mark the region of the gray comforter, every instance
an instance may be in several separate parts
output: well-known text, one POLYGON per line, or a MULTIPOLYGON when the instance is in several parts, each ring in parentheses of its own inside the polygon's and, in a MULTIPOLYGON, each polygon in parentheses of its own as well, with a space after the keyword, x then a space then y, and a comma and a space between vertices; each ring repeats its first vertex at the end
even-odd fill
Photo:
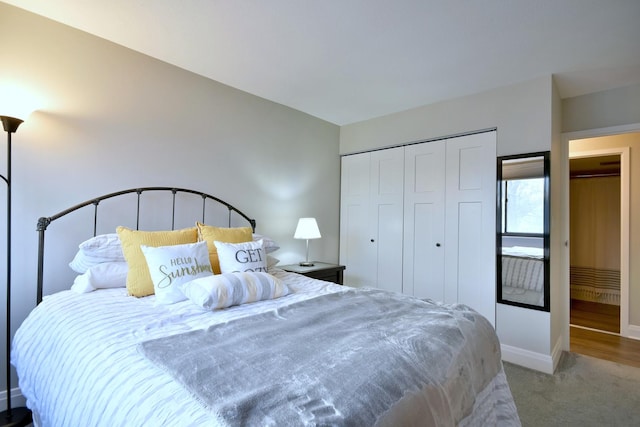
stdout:
MULTIPOLYGON (((486 319, 465 306, 444 306, 402 295, 371 289, 356 289, 345 292, 321 296, 268 312, 216 325, 210 328, 144 342, 139 346, 147 358, 169 372, 220 419, 231 425, 331 425, 354 426, 393 425, 456 425, 472 412, 478 394, 484 392, 483 399, 491 398, 490 385, 502 371, 499 344, 494 330, 486 319)), ((502 384, 500 396, 493 404, 501 413, 488 419, 502 419, 505 424, 519 424, 506 382, 502 384)))

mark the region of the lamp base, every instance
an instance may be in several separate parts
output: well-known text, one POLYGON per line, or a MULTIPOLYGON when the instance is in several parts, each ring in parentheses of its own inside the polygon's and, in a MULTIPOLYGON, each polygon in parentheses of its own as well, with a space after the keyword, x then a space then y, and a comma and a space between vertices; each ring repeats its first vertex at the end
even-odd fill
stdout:
POLYGON ((302 261, 304 262, 299 262, 299 265, 302 266, 306 267, 310 267, 316 265, 312 262, 308 261, 302 261))
POLYGON ((12 408, 10 412, 6 410, 1 412, 0 413, 0 427, 24 427, 29 425, 32 421, 32 413, 28 408, 24 407, 15 407, 17 408, 12 408))

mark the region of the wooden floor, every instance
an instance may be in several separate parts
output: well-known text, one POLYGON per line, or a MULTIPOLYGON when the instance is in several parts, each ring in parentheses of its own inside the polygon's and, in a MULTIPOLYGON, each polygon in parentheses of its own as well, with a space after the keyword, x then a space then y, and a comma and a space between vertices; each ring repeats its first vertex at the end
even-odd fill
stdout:
POLYGON ((570 351, 577 353, 636 367, 640 367, 640 340, 619 337, 619 306, 571 300, 570 351), (599 332, 591 329, 597 329, 606 332, 599 332))
POLYGON ((596 329, 610 332, 619 333, 620 317, 620 310, 619 306, 572 299, 571 306, 570 323, 573 325, 596 329))

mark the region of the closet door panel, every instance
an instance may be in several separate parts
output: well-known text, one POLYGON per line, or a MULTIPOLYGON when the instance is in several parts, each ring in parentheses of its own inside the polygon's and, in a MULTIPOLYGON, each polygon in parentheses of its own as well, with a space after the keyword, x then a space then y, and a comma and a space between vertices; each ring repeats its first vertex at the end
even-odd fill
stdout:
POLYGON ((466 191, 471 199, 477 197, 471 190, 481 190, 486 183, 483 179, 486 165, 480 161, 483 157, 484 146, 474 144, 466 145, 461 141, 457 141, 452 145, 458 145, 458 147, 452 147, 451 152, 456 153, 456 158, 452 158, 453 164, 457 164, 457 168, 455 176, 457 180, 457 187, 458 191, 466 191))
POLYGON ((377 287, 385 290, 397 292, 402 292, 402 224, 401 217, 398 219, 399 214, 397 205, 387 204, 378 206, 377 215, 378 221, 377 238, 375 243, 377 263, 376 267, 372 266, 370 267, 376 270, 376 275, 377 287))
POLYGON ((405 151, 405 184, 404 217, 403 292, 421 298, 429 298, 439 301, 444 301, 444 224, 445 146, 443 141, 406 146, 405 151))
POLYGON ((446 191, 445 228, 446 232, 445 253, 445 301, 467 304, 481 313, 495 325, 495 261, 496 145, 495 132, 478 134, 449 139, 446 145, 446 191))
POLYGON ((402 256, 403 234, 403 206, 404 184, 404 151, 401 147, 371 152, 371 174, 370 181, 372 185, 370 196, 371 228, 371 234, 369 242, 375 253, 370 269, 375 272, 375 287, 398 292, 402 292, 402 256))
POLYGON ((365 153, 342 157, 341 190, 340 235, 340 264, 348 266, 344 273, 344 283, 351 286, 375 286, 375 275, 371 267, 371 261, 374 257, 373 248, 369 240, 371 235, 370 230, 370 154, 365 153))
POLYGON ((458 249, 458 271, 455 301, 464 302, 482 313, 491 313, 496 300, 487 298, 486 294, 489 290, 484 282, 480 280, 479 273, 485 269, 483 263, 484 255, 482 251, 484 246, 480 244, 482 237, 482 225, 483 207, 481 202, 463 202, 458 205, 458 235, 455 244, 458 249))
POLYGON ((415 219, 411 225, 405 223, 406 233, 412 234, 416 237, 405 242, 406 253, 403 283, 403 292, 421 298, 428 298, 438 301, 444 301, 444 252, 442 243, 442 209, 431 204, 416 203, 412 215, 415 219))

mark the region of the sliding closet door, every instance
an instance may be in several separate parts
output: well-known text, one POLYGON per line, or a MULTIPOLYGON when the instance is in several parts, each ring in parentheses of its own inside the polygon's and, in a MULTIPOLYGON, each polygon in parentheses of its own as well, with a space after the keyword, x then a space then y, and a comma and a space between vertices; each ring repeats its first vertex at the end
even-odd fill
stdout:
POLYGON ((403 214, 404 159, 402 147, 346 156, 342 158, 340 240, 340 263, 346 266, 344 274, 344 283, 351 286, 362 287, 362 286, 375 287, 398 292, 402 292, 402 260, 403 214))
POLYGON ((496 132, 488 132, 479 134, 453 138, 446 141, 446 191, 445 230, 446 234, 445 249, 445 302, 466 304, 478 311, 486 317, 495 325, 495 228, 496 194, 496 132))
POLYGON ((375 256, 374 246, 370 242, 371 237, 369 221, 370 213, 370 193, 371 183, 370 179, 371 171, 370 152, 342 157, 341 163, 341 196, 340 229, 340 264, 345 265, 346 269, 344 273, 344 283, 350 286, 360 287, 367 286, 375 286, 375 269, 371 267, 375 256))
POLYGON ((438 141, 407 146, 405 150, 405 187, 404 210, 404 245, 403 292, 421 298, 428 298, 438 301, 444 301, 444 237, 445 187, 445 141, 438 141))
POLYGON ((402 292, 403 246, 403 204, 404 182, 404 147, 388 149, 371 152, 371 171, 370 225, 371 235, 369 240, 375 254, 374 262, 367 267, 375 272, 375 287, 396 292, 402 292))
POLYGON ((340 262, 346 266, 344 277, 345 284, 353 286, 369 286, 450 303, 464 303, 478 311, 495 324, 495 222, 496 198, 496 132, 490 132, 342 157, 340 262))

